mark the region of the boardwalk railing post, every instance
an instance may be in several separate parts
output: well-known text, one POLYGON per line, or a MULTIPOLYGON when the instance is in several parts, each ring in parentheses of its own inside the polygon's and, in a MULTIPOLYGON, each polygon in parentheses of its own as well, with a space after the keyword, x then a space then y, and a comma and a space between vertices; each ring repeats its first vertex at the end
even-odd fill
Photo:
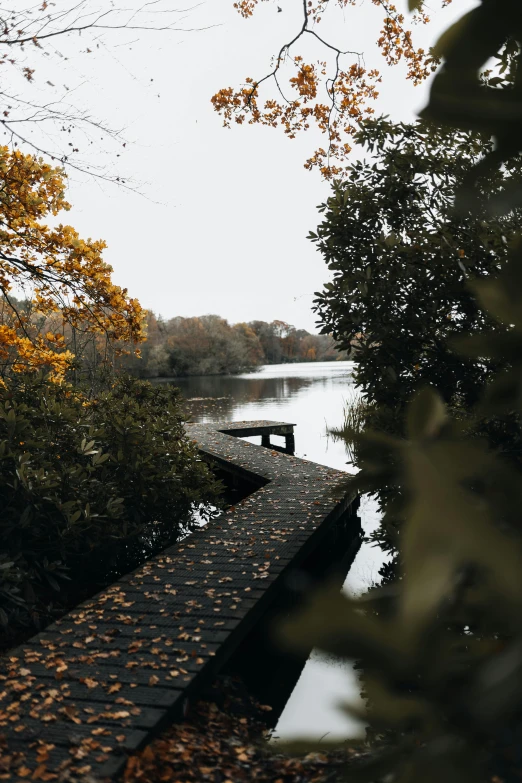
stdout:
POLYGON ((270 448, 271 446, 270 438, 270 434, 262 434, 262 439, 261 444, 263 447, 270 448))

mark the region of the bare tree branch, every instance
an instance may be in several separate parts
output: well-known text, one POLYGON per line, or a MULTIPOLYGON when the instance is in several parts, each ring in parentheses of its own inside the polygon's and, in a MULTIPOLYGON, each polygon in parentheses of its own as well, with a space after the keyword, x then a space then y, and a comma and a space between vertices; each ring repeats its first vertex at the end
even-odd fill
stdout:
MULTIPOLYGON (((71 103, 71 95, 79 87, 67 88, 60 98, 46 102, 32 96, 35 68, 38 72, 38 57, 42 55, 65 57, 51 45, 57 40, 90 34, 92 43, 82 51, 93 53, 95 46, 106 45, 102 36, 114 36, 128 32, 175 34, 208 30, 215 25, 197 27, 185 24, 187 15, 199 7, 200 3, 176 9, 171 8, 170 0, 150 0, 140 3, 135 0, 127 0, 127 6, 109 8, 100 6, 99 0, 61 0, 62 8, 45 1, 22 9, 0 6, 0 63, 4 68, 0 98, 0 123, 3 127, 9 143, 22 145, 37 154, 60 163, 71 170, 96 177, 107 182, 115 182, 136 191, 121 174, 112 174, 89 158, 80 159, 80 148, 86 145, 99 149, 101 145, 96 135, 104 137, 113 144, 124 146, 128 143, 122 136, 122 130, 112 128, 71 103), (13 89, 7 80, 9 65, 15 68, 18 80, 22 75, 25 89, 13 89), (72 137, 79 132, 84 134, 83 145, 72 137), (64 132, 68 141, 60 143, 59 138, 64 132), (34 55, 27 49, 34 46, 34 55)), ((114 158, 118 157, 122 150, 115 149, 114 158)), ((21 0, 11 0, 14 7, 21 0)), ((51 89, 56 85, 47 81, 51 89)), ((82 47, 87 43, 82 36, 82 47)))

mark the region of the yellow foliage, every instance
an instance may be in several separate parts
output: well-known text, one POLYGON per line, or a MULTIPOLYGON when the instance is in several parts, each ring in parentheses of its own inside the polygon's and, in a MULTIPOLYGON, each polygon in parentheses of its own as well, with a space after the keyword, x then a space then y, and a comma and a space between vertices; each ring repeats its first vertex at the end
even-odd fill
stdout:
POLYGON ((33 316, 49 319, 57 314, 62 324, 86 333, 106 335, 111 341, 139 342, 143 339, 142 326, 144 314, 138 301, 129 297, 127 291, 113 284, 111 278, 112 269, 101 257, 106 246, 103 241, 83 240, 70 225, 47 226, 43 220, 71 207, 65 199, 65 173, 28 154, 0 146, 0 291, 6 304, 0 326, 0 363, 4 373, 45 370, 53 380, 61 381, 74 355, 66 349, 63 333, 46 328, 45 334, 40 334, 27 314, 18 312, 12 301, 19 291, 30 292, 33 316))

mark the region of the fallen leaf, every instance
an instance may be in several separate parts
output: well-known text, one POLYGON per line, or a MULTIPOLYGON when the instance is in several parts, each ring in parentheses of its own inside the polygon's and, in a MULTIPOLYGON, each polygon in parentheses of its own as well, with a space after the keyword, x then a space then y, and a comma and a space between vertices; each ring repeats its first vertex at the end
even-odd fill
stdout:
POLYGON ((78 725, 82 722, 77 716, 77 708, 71 705, 69 705, 65 707, 64 706, 63 711, 71 721, 78 725))

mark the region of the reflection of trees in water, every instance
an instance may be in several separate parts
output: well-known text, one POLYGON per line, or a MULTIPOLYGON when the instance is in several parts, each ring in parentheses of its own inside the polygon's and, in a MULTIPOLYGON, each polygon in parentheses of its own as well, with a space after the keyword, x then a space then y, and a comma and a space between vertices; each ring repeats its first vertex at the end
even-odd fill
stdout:
POLYGON ((199 399, 187 401, 185 407, 189 418, 193 421, 212 420, 226 420, 232 418, 233 412, 235 408, 235 402, 232 398, 218 399, 206 398, 208 399, 199 399))
POLYGON ((231 418, 239 405, 270 399, 277 400, 294 396, 303 389, 308 387, 317 379, 298 377, 279 377, 275 378, 206 376, 181 379, 172 382, 181 389, 182 394, 187 400, 187 409, 191 417, 195 420, 203 418, 231 418))

